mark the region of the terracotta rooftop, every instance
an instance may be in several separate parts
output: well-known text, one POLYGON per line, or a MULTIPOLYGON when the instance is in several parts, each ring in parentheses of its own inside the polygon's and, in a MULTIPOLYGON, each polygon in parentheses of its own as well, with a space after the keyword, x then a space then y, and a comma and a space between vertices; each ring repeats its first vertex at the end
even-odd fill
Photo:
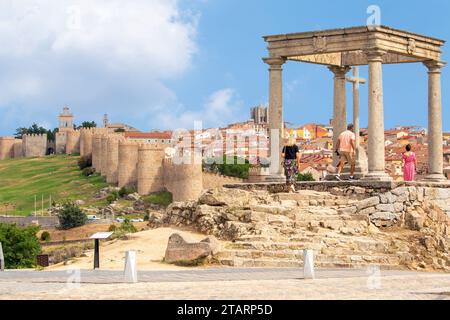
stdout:
POLYGON ((172 132, 168 131, 163 131, 165 132, 127 132, 125 133, 125 137, 129 138, 140 139, 171 139, 172 137, 172 132))

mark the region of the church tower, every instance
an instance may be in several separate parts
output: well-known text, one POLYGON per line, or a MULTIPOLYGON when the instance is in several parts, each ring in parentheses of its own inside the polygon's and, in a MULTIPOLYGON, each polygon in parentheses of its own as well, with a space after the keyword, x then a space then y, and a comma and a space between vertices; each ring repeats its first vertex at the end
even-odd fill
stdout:
POLYGON ((73 123, 74 117, 70 110, 68 106, 63 107, 63 112, 59 114, 58 119, 58 126, 59 132, 63 132, 72 131, 73 129, 73 123))

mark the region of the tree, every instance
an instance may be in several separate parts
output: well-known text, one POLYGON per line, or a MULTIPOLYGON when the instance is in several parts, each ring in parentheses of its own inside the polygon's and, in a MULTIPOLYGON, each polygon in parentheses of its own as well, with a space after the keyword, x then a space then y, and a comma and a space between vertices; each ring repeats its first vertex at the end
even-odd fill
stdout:
POLYGON ((77 205, 72 202, 68 202, 63 205, 63 209, 59 212, 58 216, 60 228, 64 230, 71 229, 76 227, 83 226, 87 221, 87 216, 77 205))
POLYGON ((36 235, 40 228, 36 226, 31 226, 24 228, 19 227, 14 224, 4 224, 0 223, 0 241, 2 244, 4 255, 6 268, 14 269, 23 268, 33 268, 36 264, 36 257, 41 251, 41 247, 38 239, 36 235))
POLYGON ((97 125, 95 121, 86 121, 82 122, 81 126, 78 127, 78 129, 85 128, 93 128, 97 127, 97 125))
POLYGON ((39 126, 35 123, 34 122, 32 126, 28 128, 24 127, 17 128, 16 130, 15 137, 19 139, 21 139, 23 135, 28 134, 48 134, 49 130, 41 126, 39 126))

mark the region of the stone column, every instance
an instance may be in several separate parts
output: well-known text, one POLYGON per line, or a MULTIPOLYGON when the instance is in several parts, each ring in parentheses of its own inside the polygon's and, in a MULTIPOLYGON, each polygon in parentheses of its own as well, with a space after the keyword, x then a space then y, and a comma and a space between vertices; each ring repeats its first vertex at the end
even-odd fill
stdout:
POLYGON ((279 57, 275 58, 266 58, 262 60, 270 66, 269 71, 269 117, 268 121, 269 125, 270 147, 270 160, 271 164, 270 171, 270 177, 266 180, 277 182, 284 182, 286 181, 282 164, 281 154, 284 143, 284 138, 283 134, 284 128, 283 116, 282 93, 282 66, 285 62, 284 58, 279 57))
POLYGON ((443 174, 443 143, 442 120, 442 109, 441 86, 441 69, 445 64, 438 61, 429 61, 424 63, 428 70, 428 89, 429 93, 428 102, 428 174, 425 180, 434 181, 438 182, 447 180, 443 174))
POLYGON ((391 181, 392 179, 385 171, 385 147, 384 124, 383 86, 382 75, 382 67, 383 57, 386 52, 381 50, 371 50, 366 52, 369 68, 369 105, 368 128, 368 173, 364 180, 387 181, 391 181))
POLYGON ((334 96, 333 119, 333 162, 335 166, 339 161, 338 157, 334 152, 336 148, 337 142, 340 134, 345 131, 347 126, 346 111, 346 73, 351 69, 348 67, 329 66, 329 68, 334 74, 334 96))

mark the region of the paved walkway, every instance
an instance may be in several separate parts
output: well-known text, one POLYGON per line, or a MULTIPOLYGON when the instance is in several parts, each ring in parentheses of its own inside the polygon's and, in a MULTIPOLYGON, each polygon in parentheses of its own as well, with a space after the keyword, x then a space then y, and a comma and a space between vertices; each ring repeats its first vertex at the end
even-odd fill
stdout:
POLYGON ((167 299, 325 299, 450 299, 450 274, 410 272, 406 271, 352 270, 343 269, 335 270, 317 270, 317 280, 304 280, 301 269, 267 269, 220 268, 216 269, 201 269, 177 271, 139 271, 139 284, 124 284, 122 272, 101 270, 93 271, 83 270, 79 271, 7 271, 0 274, 0 299, 167 299))

